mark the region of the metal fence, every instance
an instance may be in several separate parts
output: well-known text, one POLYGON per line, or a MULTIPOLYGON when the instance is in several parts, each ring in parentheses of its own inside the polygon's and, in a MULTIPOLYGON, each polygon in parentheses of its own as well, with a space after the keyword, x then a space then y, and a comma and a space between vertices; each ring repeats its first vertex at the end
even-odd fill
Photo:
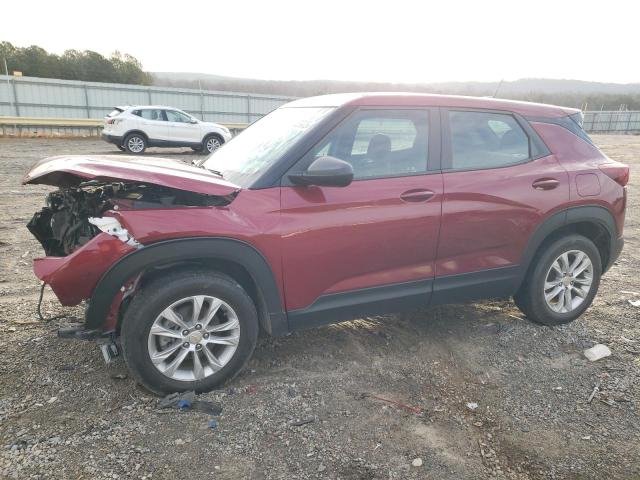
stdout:
POLYGON ((251 123, 283 104, 293 99, 293 97, 276 96, 175 88, 102 83, 0 75, 0 116, 50 118, 101 119, 117 105, 169 105, 183 110, 205 121, 245 124, 251 123))
POLYGON ((590 133, 635 133, 640 132, 640 111, 589 111, 584 113, 584 129, 590 133))
MULTIPOLYGON (((283 104, 294 99, 294 97, 264 95, 189 89, 89 82, 27 77, 0 76, 0 118, 1 129, 6 133, 34 132, 49 119, 69 119, 71 125, 59 124, 60 129, 71 132, 84 127, 72 123, 85 119, 100 120, 117 105, 167 105, 179 108, 205 121, 212 121, 227 124, 237 124, 239 128, 251 123, 283 104), (18 122, 15 117, 24 121, 18 122)), ((640 133, 640 111, 585 111, 584 128, 589 133, 640 133)), ((90 127, 97 130, 99 124, 94 122, 90 127)), ((48 126, 47 132, 54 127, 48 126)))

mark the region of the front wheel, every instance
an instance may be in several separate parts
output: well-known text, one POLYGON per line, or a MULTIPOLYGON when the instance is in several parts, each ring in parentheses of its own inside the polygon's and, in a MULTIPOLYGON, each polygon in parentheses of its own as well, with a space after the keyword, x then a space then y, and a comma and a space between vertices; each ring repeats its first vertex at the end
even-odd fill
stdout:
POLYGON ((258 337, 258 323, 255 305, 242 287, 231 278, 220 273, 204 271, 184 271, 148 284, 133 299, 126 313, 121 331, 123 355, 130 370, 138 382, 153 392, 161 394, 190 390, 205 392, 213 389, 238 374, 252 355, 258 337))
POLYGON ((558 325, 571 322, 580 316, 591 304, 598 290, 602 271, 601 258, 597 247, 588 239, 580 235, 574 234, 558 239, 537 254, 533 261, 533 267, 514 299, 518 307, 533 321, 547 325, 558 325))

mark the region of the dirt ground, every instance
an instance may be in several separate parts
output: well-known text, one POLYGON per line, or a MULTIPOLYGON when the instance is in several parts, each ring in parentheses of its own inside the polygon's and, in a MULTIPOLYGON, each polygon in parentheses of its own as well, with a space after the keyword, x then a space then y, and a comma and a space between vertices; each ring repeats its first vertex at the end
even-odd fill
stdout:
MULTIPOLYGON (((0 139, 0 478, 212 478, 231 479, 310 478, 357 479, 475 479, 479 478, 552 479, 640 478, 640 309, 628 301, 640 298, 640 195, 635 171, 640 163, 640 136, 594 136, 595 140, 610 157, 632 165, 626 228, 626 246, 618 262, 604 278, 594 304, 578 322, 558 328, 541 327, 525 320, 510 300, 437 307, 409 314, 369 318, 276 338, 262 338, 247 369, 223 389, 201 397, 222 402, 223 410, 215 429, 208 428, 209 415, 191 411, 159 410, 153 397, 128 379, 122 359, 107 367, 95 343, 58 339, 55 331, 73 320, 67 318, 42 325, 35 314, 39 285, 31 270, 31 259, 41 255, 41 248, 24 227, 34 212, 42 206, 48 187, 19 185, 21 177, 35 161, 49 155, 118 152, 100 140, 0 139), (608 344, 613 356, 591 364, 581 352, 596 343, 608 344), (601 384, 589 403, 595 384, 601 384)), ((44 313, 81 316, 81 308, 63 310, 49 291, 44 300, 44 313)), ((190 151, 170 151, 186 161, 198 157, 190 151)))

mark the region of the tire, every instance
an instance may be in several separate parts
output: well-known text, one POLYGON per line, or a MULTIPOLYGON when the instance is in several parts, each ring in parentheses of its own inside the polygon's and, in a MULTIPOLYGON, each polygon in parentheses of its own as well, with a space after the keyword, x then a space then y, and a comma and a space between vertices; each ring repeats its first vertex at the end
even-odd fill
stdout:
POLYGON ((147 146, 147 140, 145 136, 141 134, 137 133, 133 133, 126 136, 123 145, 124 149, 129 153, 134 154, 142 154, 146 150, 147 146))
POLYGON ((537 253, 532 262, 532 266, 514 300, 519 309, 531 320, 537 323, 551 326, 565 324, 577 319, 591 304, 598 290, 602 271, 601 257, 597 247, 587 238, 576 234, 572 234, 553 241, 537 253), (587 264, 581 254, 585 255, 591 265, 578 274, 577 272, 587 264), (561 270, 576 273, 575 275, 562 275, 561 270), (567 254, 566 260, 562 260, 562 254, 567 254), (571 302, 567 301, 567 289, 571 302), (588 289, 586 284, 590 278, 588 289), (569 309, 564 305, 570 305, 569 309), (548 301, 547 296, 551 297, 548 301))
POLYGON ((224 140, 219 135, 215 134, 207 135, 203 141, 202 145, 204 153, 212 153, 224 144, 224 140))
POLYGON ((191 390, 198 392, 207 392, 236 376, 246 364, 254 351, 259 331, 257 313, 254 303, 241 286, 231 278, 223 274, 211 271, 194 270, 180 272, 150 282, 134 297, 125 315, 121 331, 121 341, 124 358, 129 369, 138 382, 152 392, 160 394, 191 390), (213 298, 222 303, 208 326, 204 324, 212 304, 205 300, 202 304, 200 320, 192 321, 192 315, 195 303, 185 299, 194 296, 201 298, 213 298), (190 327, 190 334, 185 336, 186 331, 165 317, 169 308, 178 315, 178 320, 185 316, 184 324, 190 327), (186 355, 177 369, 172 370, 172 364, 181 355, 186 355), (214 369, 208 359, 211 352, 219 363, 214 369), (237 323, 237 331, 222 327, 237 323), (172 349, 166 360, 160 358, 172 349), (164 336, 169 326, 171 337, 164 336), (152 362, 151 355, 156 355, 156 363, 152 362), (200 378, 196 377, 196 371, 202 372, 200 378), (209 337, 206 341, 200 332, 209 337), (229 344, 219 344, 221 339, 229 344), (150 333, 153 325, 155 334, 150 333), (196 363, 200 364, 200 369, 196 368, 196 363), (235 315, 230 314, 227 306, 235 315), (235 351, 232 344, 236 342, 235 351))

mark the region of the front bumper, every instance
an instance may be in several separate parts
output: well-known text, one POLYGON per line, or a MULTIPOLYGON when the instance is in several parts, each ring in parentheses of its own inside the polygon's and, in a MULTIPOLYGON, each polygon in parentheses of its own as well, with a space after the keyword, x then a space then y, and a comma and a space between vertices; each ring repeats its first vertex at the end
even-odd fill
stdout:
POLYGON ((118 136, 102 132, 101 136, 103 140, 108 141, 106 142, 112 143, 116 145, 122 145, 123 140, 123 136, 118 136))
POLYGON ((137 249, 106 233, 100 233, 76 251, 65 257, 50 257, 38 258, 34 260, 34 271, 36 276, 51 287, 62 305, 67 306, 77 305, 83 300, 90 298, 96 285, 102 276, 115 262, 129 253, 137 249))

